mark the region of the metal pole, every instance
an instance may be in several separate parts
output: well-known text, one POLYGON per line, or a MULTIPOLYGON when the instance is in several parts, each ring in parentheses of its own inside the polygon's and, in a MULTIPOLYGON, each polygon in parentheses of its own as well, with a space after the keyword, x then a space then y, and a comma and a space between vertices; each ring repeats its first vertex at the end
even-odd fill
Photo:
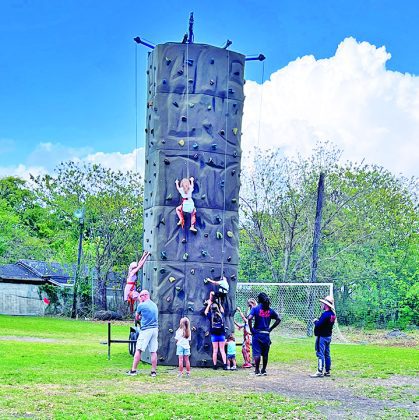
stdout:
POLYGON ((80 267, 82 251, 82 246, 83 232, 84 224, 83 220, 80 220, 80 230, 79 234, 78 253, 77 262, 76 273, 74 282, 73 295, 73 302, 72 309, 71 318, 76 318, 77 312, 77 304, 78 282, 80 270, 80 267))
POLYGON ((108 360, 110 360, 111 343, 111 322, 108 322, 108 360))

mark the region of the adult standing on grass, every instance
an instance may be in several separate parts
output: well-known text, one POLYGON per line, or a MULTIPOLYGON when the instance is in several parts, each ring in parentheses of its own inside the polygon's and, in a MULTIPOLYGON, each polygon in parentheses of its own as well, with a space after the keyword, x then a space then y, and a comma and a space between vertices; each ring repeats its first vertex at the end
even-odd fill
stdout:
POLYGON ((334 303, 334 300, 332 296, 326 296, 325 298, 319 299, 323 312, 319 319, 313 319, 314 327, 314 335, 316 336, 315 349, 318 360, 318 367, 317 372, 311 375, 313 378, 326 376, 330 376, 331 363, 330 350, 330 346, 332 338, 332 331, 336 318, 334 303))
POLYGON ((213 361, 213 369, 217 370, 217 364, 218 352, 220 352, 222 358, 223 364, 223 369, 227 371, 227 361, 225 349, 225 341, 226 343, 224 320, 224 309, 221 303, 215 303, 215 293, 211 291, 204 314, 209 319, 210 323, 210 329, 211 339, 213 351, 212 357, 213 361))
POLYGON ((138 336, 134 358, 131 370, 127 372, 128 375, 133 376, 137 375, 137 367, 141 359, 141 355, 148 347, 151 355, 151 376, 156 377, 158 340, 158 309, 156 304, 150 299, 150 293, 146 290, 142 290, 139 294, 138 299, 139 303, 137 306, 135 319, 141 323, 139 336, 138 336))
POLYGON ((270 306, 270 300, 266 293, 261 292, 258 296, 258 305, 252 308, 248 317, 250 330, 252 333, 252 344, 253 356, 255 363, 255 375, 260 376, 267 376, 266 367, 267 367, 269 351, 271 343, 270 336, 270 332, 280 324, 281 320, 279 316, 270 306), (260 370, 260 366, 261 356, 263 359, 262 370, 260 370), (271 320, 275 320, 274 324, 270 327, 271 320))

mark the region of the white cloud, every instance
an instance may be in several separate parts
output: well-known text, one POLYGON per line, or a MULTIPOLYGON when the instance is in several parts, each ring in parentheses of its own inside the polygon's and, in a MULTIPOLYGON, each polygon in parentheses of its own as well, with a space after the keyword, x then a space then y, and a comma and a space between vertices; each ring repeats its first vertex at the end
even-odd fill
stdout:
POLYGON ((90 153, 91 148, 69 148, 57 143, 40 143, 30 155, 26 164, 20 164, 16 166, 0 167, 0 177, 11 176, 16 176, 25 179, 29 179, 31 175, 35 176, 53 172, 53 170, 60 162, 71 160, 81 163, 94 163, 101 164, 114 170, 129 171, 134 171, 137 169, 141 175, 144 171, 144 148, 135 149, 131 152, 125 154, 120 152, 106 153, 102 152, 90 153))
POLYGON ((245 152, 257 145, 262 148, 282 148, 285 154, 309 154, 318 140, 329 140, 344 151, 343 158, 358 162, 365 158, 368 163, 377 163, 396 173, 408 175, 418 175, 419 159, 419 77, 387 70, 384 66, 391 56, 383 46, 379 48, 366 42, 358 43, 354 38, 347 38, 338 47, 334 57, 317 60, 311 55, 299 58, 271 75, 270 79, 262 85, 249 81, 245 85, 246 100, 244 109, 242 146, 245 152))

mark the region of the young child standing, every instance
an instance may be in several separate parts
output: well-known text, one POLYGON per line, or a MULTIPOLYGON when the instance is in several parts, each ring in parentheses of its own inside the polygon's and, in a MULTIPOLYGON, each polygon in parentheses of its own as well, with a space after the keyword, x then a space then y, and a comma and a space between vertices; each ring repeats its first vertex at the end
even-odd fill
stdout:
POLYGON ((234 334, 230 334, 227 340, 227 370, 235 370, 237 369, 236 364, 236 343, 235 339, 234 334))
POLYGON ((319 299, 322 305, 321 306, 323 312, 319 319, 313 319, 314 327, 314 335, 316 336, 315 349, 318 360, 318 368, 317 372, 311 375, 313 378, 326 376, 330 376, 331 362, 330 351, 330 347, 332 336, 332 331, 336 318, 336 314, 334 304, 334 300, 332 296, 326 296, 325 298, 319 299))
MULTIPOLYGON (((242 311, 240 307, 238 307, 237 310, 242 318, 243 324, 238 324, 236 321, 235 324, 239 330, 239 331, 243 329, 243 337, 242 352, 244 363, 242 367, 245 368, 251 368, 252 366, 251 350, 252 338, 248 322, 247 317, 242 311)), ((249 311, 250 310, 257 305, 256 299, 250 298, 247 302, 249 311)))
POLYGON ((179 218, 177 225, 183 228, 185 223, 184 212, 191 214, 191 223, 190 230, 196 234, 197 230, 195 226, 196 222, 196 209, 192 198, 192 194, 194 189, 194 178, 190 177, 189 179, 185 178, 180 181, 180 184, 178 179, 175 180, 176 187, 182 198, 182 202, 176 209, 176 213, 179 218))
POLYGON ((178 356, 179 368, 178 376, 183 377, 184 363, 186 368, 186 374, 189 378, 190 374, 190 362, 189 358, 190 354, 190 349, 191 333, 190 322, 187 317, 180 318, 180 324, 178 329, 176 332, 175 337, 177 349, 176 350, 176 355, 178 356))

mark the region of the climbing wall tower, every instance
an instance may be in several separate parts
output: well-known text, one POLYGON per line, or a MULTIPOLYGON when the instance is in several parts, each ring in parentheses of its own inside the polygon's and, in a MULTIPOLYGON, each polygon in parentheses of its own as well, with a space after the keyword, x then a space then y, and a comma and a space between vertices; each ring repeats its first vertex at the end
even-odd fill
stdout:
POLYGON ((244 69, 245 57, 235 52, 202 44, 165 43, 157 46, 148 54, 148 92, 146 126, 146 152, 144 204, 144 250, 152 253, 143 269, 142 287, 149 290, 159 309, 159 343, 158 358, 160 364, 177 365, 174 336, 181 316, 188 316, 192 326, 191 362, 193 366, 211 366, 211 345, 208 320, 203 315, 203 303, 215 286, 203 282, 206 277, 219 279, 223 270, 230 284, 230 291, 226 301, 226 330, 232 332, 238 264, 238 206, 240 182, 240 143, 243 102, 244 69), (178 227, 175 209, 181 202, 174 180, 195 177, 194 201, 197 211, 197 233, 189 232, 190 220, 186 214, 185 228, 178 227))

